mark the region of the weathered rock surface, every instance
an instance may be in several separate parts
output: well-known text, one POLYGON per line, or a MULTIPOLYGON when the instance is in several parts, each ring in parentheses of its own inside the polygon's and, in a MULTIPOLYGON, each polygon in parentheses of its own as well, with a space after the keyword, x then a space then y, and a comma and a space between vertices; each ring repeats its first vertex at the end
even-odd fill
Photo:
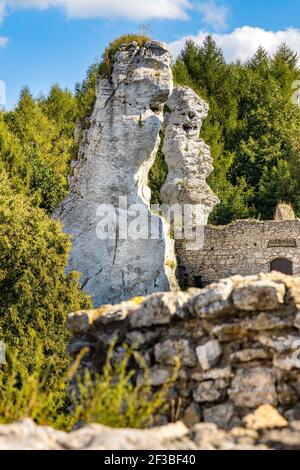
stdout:
POLYGON ((168 178, 161 192, 165 209, 175 204, 181 208, 189 204, 187 219, 180 215, 180 238, 188 239, 187 249, 200 249, 203 244, 203 229, 213 208, 219 201, 206 183, 206 179, 213 169, 209 148, 199 136, 202 123, 208 112, 208 105, 187 87, 176 87, 173 93, 173 82, 169 54, 163 44, 152 41, 140 46, 136 42, 123 46, 116 55, 111 80, 98 78, 96 93, 97 97, 89 128, 81 142, 78 159, 73 165, 73 173, 70 179, 70 193, 54 215, 63 223, 65 231, 72 236, 73 246, 68 269, 81 272, 83 288, 91 293, 96 307, 109 303, 113 304, 137 296, 144 296, 158 291, 179 290, 175 272, 176 267, 175 242, 172 231, 178 226, 169 220, 170 211, 152 214, 150 206, 151 192, 148 186, 148 176, 159 147, 161 129, 165 133, 163 150, 169 170, 168 178), (163 113, 165 103, 170 112, 163 113), (189 215, 193 219, 188 223, 189 215))
POLYGON ((206 371, 210 369, 215 365, 216 365, 222 354, 222 350, 220 344, 218 340, 212 340, 203 345, 196 348, 196 353, 200 364, 203 370, 206 371))
POLYGON ((267 404, 277 405, 277 398, 275 386, 275 377, 271 370, 264 368, 254 368, 252 369, 238 369, 236 374, 232 382, 231 388, 229 390, 229 396, 237 407, 248 408, 254 408, 260 405, 267 404))
POLYGON ((154 388, 163 385, 173 376, 177 357, 180 364, 177 379, 170 389, 170 401, 180 401, 181 419, 188 423, 194 422, 197 417, 229 429, 242 423, 243 418, 261 405, 270 405, 278 408, 279 412, 288 420, 300 420, 300 380, 299 376, 300 360, 299 310, 300 306, 300 277, 292 277, 273 272, 266 275, 253 276, 246 278, 235 276, 203 289, 191 289, 187 292, 154 294, 144 299, 138 299, 113 306, 106 306, 91 312, 79 312, 69 316, 69 327, 74 335, 69 351, 75 356, 83 346, 90 346, 90 353, 84 358, 83 367, 100 370, 113 337, 118 337, 116 348, 121 347, 124 342, 134 346, 146 361, 151 373, 154 388))
POLYGON ((179 86, 175 87, 172 95, 167 103, 168 111, 165 116, 164 142, 163 151, 169 171, 166 182, 162 188, 161 195, 164 203, 171 205, 176 204, 182 204, 201 205, 203 212, 203 225, 207 224, 208 218, 213 208, 219 201, 207 184, 206 179, 213 170, 211 154, 209 148, 199 136, 203 121, 207 117, 209 108, 207 103, 198 97, 193 90, 187 87, 179 86))
POLYGON ((275 221, 279 222, 282 221, 295 220, 296 218, 293 208, 289 205, 287 204, 279 203, 276 208, 275 217, 274 216, 275 221))
POLYGON ((236 289, 233 296, 233 300, 234 304, 238 309, 248 311, 263 310, 267 311, 268 310, 272 311, 277 309, 284 303, 285 287, 283 284, 276 283, 265 281, 255 281, 246 285, 236 289))
POLYGON ((237 426, 228 431, 222 430, 212 423, 198 423, 189 429, 181 422, 161 427, 144 430, 130 429, 114 429, 97 424, 92 424, 67 434, 48 427, 40 427, 29 420, 25 420, 9 425, 0 426, 0 450, 129 450, 260 450, 279 449, 300 450, 300 422, 294 422, 289 425, 275 410, 268 410, 258 410, 254 417, 246 417, 247 428, 237 426))
MULTIPOLYGON (((172 445, 176 445, 176 442, 181 440, 185 445, 185 440, 188 436, 188 429, 180 422, 163 427, 147 430, 123 429, 113 429, 102 425, 92 424, 68 434, 60 431, 56 431, 48 427, 39 427, 29 420, 24 421, 10 425, 4 426, 0 426, 0 449, 3 450, 106 450, 147 450, 172 449, 172 445)), ((193 442, 188 442, 189 445, 193 448, 193 442)))
MULTIPOLYGON (((91 293, 96 306, 108 303, 114 303, 139 295, 144 295, 159 291, 169 290, 170 285, 165 270, 166 245, 163 234, 154 239, 148 236, 150 232, 150 200, 151 194, 148 184, 148 174, 154 162, 160 140, 159 134, 163 118, 163 107, 172 92, 173 85, 169 54, 164 45, 153 41, 140 47, 135 43, 122 47, 116 55, 111 81, 99 77, 97 84, 97 98, 91 120, 91 125, 81 145, 78 161, 74 163, 69 195, 57 211, 56 217, 62 221, 65 231, 72 235, 73 247, 68 269, 83 272, 82 283, 85 289, 91 293), (137 217, 139 217, 140 229, 145 232, 145 237, 137 239, 129 230, 138 224, 137 217), (126 219, 128 214, 129 231, 121 227, 120 216, 126 219), (110 239, 99 239, 106 236, 104 230, 107 224, 110 239), (104 208, 99 209, 100 205, 110 205, 116 212, 104 208), (143 209, 144 216, 140 217, 136 204, 143 209), (119 197, 123 199, 120 207, 119 197)), ((161 219, 152 215, 152 222, 163 232, 161 219)))
MULTIPOLYGON (((178 86, 174 88, 173 94, 167 103, 168 112, 165 114, 163 151, 168 168, 167 180, 161 190, 161 198, 164 203, 170 206, 177 205, 182 208, 186 205, 193 206, 194 228, 203 228, 207 225, 209 216, 215 206, 219 201, 207 184, 206 180, 213 169, 210 149, 199 136, 203 121, 208 116, 208 104, 197 96, 194 91, 187 87, 178 86)), ((193 244, 192 237, 189 243, 186 239, 186 246, 189 250, 189 244, 193 244)), ((177 228, 175 220, 174 224, 175 232, 177 228)))

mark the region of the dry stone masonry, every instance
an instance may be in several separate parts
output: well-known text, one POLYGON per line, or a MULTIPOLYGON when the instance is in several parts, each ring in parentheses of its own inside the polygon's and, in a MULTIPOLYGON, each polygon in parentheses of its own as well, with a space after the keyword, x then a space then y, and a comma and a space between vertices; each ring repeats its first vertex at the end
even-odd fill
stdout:
POLYGON ((82 366, 93 370, 101 368, 113 338, 117 338, 115 354, 119 359, 124 342, 138 349, 150 368, 154 388, 163 385, 172 376, 177 357, 181 363, 176 382, 171 387, 168 400, 180 406, 181 417, 188 426, 202 421, 214 423, 224 429, 240 426, 244 417, 262 405, 269 405, 277 408, 280 414, 290 421, 300 418, 300 335, 300 278, 288 276, 276 272, 243 278, 237 275, 203 289, 191 289, 186 292, 172 293, 156 293, 144 299, 137 299, 114 306, 105 306, 97 310, 73 313, 69 317, 69 327, 73 334, 70 352, 75 356, 85 345, 91 349, 82 366))
POLYGON ((237 274, 244 276, 270 272, 274 270, 296 275, 300 275, 300 219, 291 219, 278 221, 240 220, 225 226, 206 226, 204 232, 204 246, 202 250, 190 251, 186 250, 185 243, 177 243, 177 254, 182 284, 186 286, 194 286, 200 283, 206 285, 237 274))

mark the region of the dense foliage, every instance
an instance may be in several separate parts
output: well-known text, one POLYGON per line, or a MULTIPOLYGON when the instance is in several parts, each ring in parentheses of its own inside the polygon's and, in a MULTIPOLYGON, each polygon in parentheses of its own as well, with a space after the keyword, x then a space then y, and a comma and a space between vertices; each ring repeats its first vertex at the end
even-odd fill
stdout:
POLYGON ((69 163, 75 154, 74 129, 78 113, 76 99, 69 91, 63 90, 54 85, 48 96, 34 99, 27 88, 23 89, 18 104, 14 110, 6 113, 0 111, 0 164, 9 173, 15 188, 32 197, 35 204, 45 209, 50 213, 54 210, 67 191, 67 177, 69 173, 69 163))
POLYGON ((62 233, 60 225, 46 215, 44 211, 33 207, 26 196, 14 192, 5 172, 0 170, 0 323, 0 338, 15 351, 21 351, 22 363, 30 367, 36 346, 36 341, 42 342, 45 355, 54 358, 56 369, 62 368, 66 362, 66 343, 68 336, 65 326, 68 313, 92 306, 89 298, 81 292, 78 283, 78 276, 74 274, 66 275, 65 270, 70 249, 70 242, 68 236, 62 233))
POLYGON ((211 147, 215 170, 210 179, 210 185, 222 202, 214 211, 211 221, 215 223, 227 223, 238 218, 255 217, 265 219, 272 219, 278 201, 290 202, 300 217, 300 155, 299 150, 300 110, 292 100, 294 92, 293 84, 300 76, 297 56, 284 43, 271 58, 261 46, 254 57, 245 64, 238 63, 230 64, 226 63, 222 52, 209 35, 201 47, 189 40, 174 66, 174 76, 177 83, 190 86, 210 104, 210 114, 203 127, 202 136, 211 147))
POLYGON ((47 357, 43 352, 43 347, 39 342, 33 357, 33 367, 29 370, 24 365, 22 359, 14 353, 8 353, 7 366, 0 371, 0 424, 6 424, 21 419, 30 418, 40 425, 49 425, 61 430, 69 431, 80 424, 97 423, 113 427, 125 427, 142 428, 153 425, 155 418, 159 413, 171 411, 171 403, 168 403, 168 393, 178 375, 179 365, 177 360, 172 376, 164 385, 154 392, 152 386, 151 374, 143 358, 135 351, 124 345, 124 357, 117 362, 113 359, 115 345, 113 341, 109 349, 106 362, 101 374, 92 375, 87 369, 80 374, 78 370, 81 360, 87 351, 83 350, 71 366, 65 372, 60 368, 54 384, 49 386, 48 376, 55 364, 55 356, 47 357), (133 361, 139 364, 141 370, 137 378, 137 372, 130 369, 129 364, 133 361))

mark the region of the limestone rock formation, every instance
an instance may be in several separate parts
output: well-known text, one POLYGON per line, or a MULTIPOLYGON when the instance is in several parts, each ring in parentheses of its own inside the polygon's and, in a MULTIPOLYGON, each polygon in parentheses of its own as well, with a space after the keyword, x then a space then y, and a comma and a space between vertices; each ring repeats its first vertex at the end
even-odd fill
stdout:
MULTIPOLYGON (((143 450, 179 450, 183 451, 208 450, 270 450, 274 449, 283 450, 299 450, 300 444, 300 421, 295 421, 288 424, 276 410, 271 408, 261 407, 252 415, 246 416, 245 421, 246 426, 237 426, 228 431, 218 428, 216 424, 210 423, 197 423, 189 429, 181 422, 147 430, 127 429, 115 429, 97 424, 91 424, 70 433, 61 432, 48 427, 38 426, 28 419, 13 424, 0 426, 0 450, 118 450, 122 451, 143 450)), ((129 455, 125 461, 119 460, 111 461, 112 464, 128 464, 129 455)), ((116 459, 122 459, 122 456, 114 455, 116 459)), ((113 453, 110 458, 114 458, 113 453)))
POLYGON ((36 425, 29 419, 17 423, 5 426, 0 426, 0 450, 147 450, 172 449, 172 446, 181 441, 183 447, 187 440, 191 449, 196 447, 187 439, 188 433, 187 428, 180 422, 159 428, 148 430, 126 429, 115 429, 100 425, 92 424, 68 434, 63 432, 57 431, 49 427, 40 427, 36 425))
MULTIPOLYGON (((181 418, 194 423, 197 416, 222 427, 230 428, 241 425, 245 416, 259 406, 268 404, 278 408, 288 421, 300 420, 300 381, 299 377, 300 361, 299 311, 300 307, 300 278, 273 272, 247 277, 235 276, 203 289, 191 289, 186 292, 155 293, 145 298, 88 312, 77 312, 69 316, 69 327, 73 335, 70 351, 75 358, 83 344, 90 346, 90 353, 85 357, 83 366, 95 370, 104 362, 112 337, 117 336, 116 353, 124 342, 137 348, 147 364, 155 387, 163 384, 174 374, 175 356, 180 360, 180 368, 176 382, 169 392, 173 400, 180 400, 181 418)), ((164 419, 171 418, 167 414, 164 419)))
MULTIPOLYGON (((153 292, 169 290, 170 285, 165 270, 166 247, 163 233, 156 239, 149 238, 147 225, 150 221, 151 214, 149 209, 151 193, 148 187, 148 174, 154 162, 159 144, 159 134, 163 118, 163 108, 172 92, 173 86, 169 54, 164 45, 153 41, 140 46, 136 42, 122 47, 116 56, 111 80, 99 78, 97 85, 97 99, 91 119, 91 126, 80 149, 79 158, 73 165, 73 174, 70 184, 70 194, 57 211, 56 217, 62 221, 65 231, 72 235, 73 247, 68 270, 77 270, 83 274, 82 283, 85 289, 91 292, 96 306, 106 303, 113 303, 136 296, 149 294, 153 292), (142 205, 144 216, 140 230, 147 230, 144 238, 135 239, 134 235, 120 236, 120 217, 127 217, 126 209, 130 207, 128 220, 134 224, 139 214, 136 204, 142 205), (112 205, 116 209, 117 221, 111 209, 107 231, 111 234, 110 239, 98 239, 103 236, 103 226, 106 214, 105 207, 100 212, 99 205, 112 205), (127 207, 124 198, 119 209, 119 197, 127 197, 127 207)), ((152 216, 159 228, 163 232, 161 220, 152 216)))
POLYGON ((281 203, 277 205, 274 219, 276 222, 287 221, 295 220, 296 218, 293 208, 290 206, 292 205, 286 204, 281 203))
POLYGON ((214 207, 219 201, 205 181, 213 169, 210 149, 199 136, 203 121, 208 116, 208 104, 197 96, 194 91, 187 87, 177 86, 166 105, 169 111, 165 114, 164 131, 164 142, 163 151, 169 171, 166 181, 161 191, 162 202, 171 206, 177 204, 181 206, 188 205, 194 206, 197 211, 193 214, 196 218, 195 225, 204 227, 208 222, 208 218, 214 207))

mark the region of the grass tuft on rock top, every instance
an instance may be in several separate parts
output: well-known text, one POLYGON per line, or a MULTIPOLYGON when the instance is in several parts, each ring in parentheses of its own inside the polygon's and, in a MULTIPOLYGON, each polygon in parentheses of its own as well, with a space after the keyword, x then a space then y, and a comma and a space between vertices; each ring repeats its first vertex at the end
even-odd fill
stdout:
POLYGON ((96 99, 96 86, 97 78, 99 75, 110 80, 112 75, 115 56, 119 49, 123 46, 132 42, 137 42, 139 46, 142 46, 151 39, 144 35, 130 34, 122 36, 111 42, 102 55, 102 59, 91 66, 87 72, 86 76, 82 83, 76 83, 76 98, 78 106, 78 111, 80 126, 83 131, 89 127, 90 123, 89 119, 92 113, 96 99))
POLYGON ((142 46, 151 39, 148 36, 135 34, 128 34, 122 36, 111 42, 104 52, 102 57, 102 61, 99 68, 100 75, 106 78, 110 79, 112 74, 114 62, 116 54, 122 46, 124 46, 133 42, 137 42, 139 46, 142 46))

